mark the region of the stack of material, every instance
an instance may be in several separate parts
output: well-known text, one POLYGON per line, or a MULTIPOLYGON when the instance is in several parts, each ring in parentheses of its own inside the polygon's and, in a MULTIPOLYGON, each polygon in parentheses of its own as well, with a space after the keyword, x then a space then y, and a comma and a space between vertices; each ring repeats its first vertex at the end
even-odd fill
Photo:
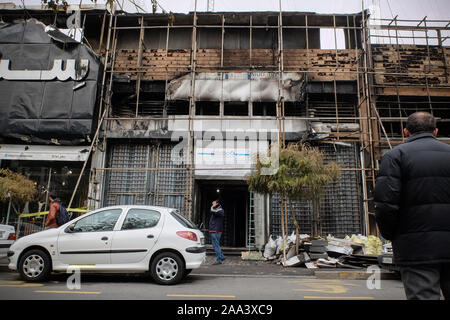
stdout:
POLYGON ((366 268, 372 265, 378 265, 378 256, 376 255, 360 255, 354 254, 350 256, 343 256, 339 259, 341 263, 341 264, 355 267, 366 268))
POLYGON ((305 250, 309 253, 311 260, 323 259, 327 259, 328 258, 327 249, 328 241, 323 239, 319 239, 321 240, 311 240, 310 242, 304 243, 305 250))
POLYGON ((336 258, 345 255, 350 255, 354 253, 357 254, 364 254, 364 244, 362 243, 354 242, 350 240, 339 239, 331 236, 327 237, 328 242, 327 251, 328 255, 336 258))
POLYGON ((339 261, 336 259, 330 258, 326 258, 328 259, 320 258, 322 259, 318 259, 316 265, 320 268, 335 268, 339 265, 339 261))
POLYGON ((300 252, 299 255, 294 256, 286 260, 285 265, 286 266, 292 267, 297 266, 310 262, 311 260, 309 256, 306 252, 300 252))

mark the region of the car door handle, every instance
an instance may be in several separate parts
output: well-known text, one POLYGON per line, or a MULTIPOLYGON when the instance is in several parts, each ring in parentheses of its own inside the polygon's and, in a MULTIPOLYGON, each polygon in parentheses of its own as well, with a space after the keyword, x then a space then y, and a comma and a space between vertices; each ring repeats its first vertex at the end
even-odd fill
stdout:
POLYGON ((154 235, 151 234, 147 236, 147 238, 151 238, 149 239, 154 238, 154 235))
POLYGON ((108 240, 108 237, 104 236, 106 237, 102 237, 101 240, 105 241, 108 240))

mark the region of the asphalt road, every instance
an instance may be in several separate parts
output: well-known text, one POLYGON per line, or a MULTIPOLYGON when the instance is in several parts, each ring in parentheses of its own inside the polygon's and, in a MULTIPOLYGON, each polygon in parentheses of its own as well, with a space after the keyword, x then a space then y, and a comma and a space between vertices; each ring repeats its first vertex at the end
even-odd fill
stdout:
POLYGON ((17 273, 5 271, 0 271, 0 300, 30 299, 51 300, 59 299, 68 300, 85 299, 93 300, 97 299, 104 300, 114 299, 149 300, 228 300, 232 301, 241 300, 405 300, 405 295, 401 281, 395 280, 382 280, 380 289, 368 289, 365 280, 318 279, 312 276, 260 275, 231 275, 197 274, 193 273, 180 284, 173 286, 162 286, 155 284, 147 275, 81 275, 81 289, 70 290, 67 285, 68 275, 64 274, 52 275, 49 281, 40 283, 27 283, 22 281, 17 273))

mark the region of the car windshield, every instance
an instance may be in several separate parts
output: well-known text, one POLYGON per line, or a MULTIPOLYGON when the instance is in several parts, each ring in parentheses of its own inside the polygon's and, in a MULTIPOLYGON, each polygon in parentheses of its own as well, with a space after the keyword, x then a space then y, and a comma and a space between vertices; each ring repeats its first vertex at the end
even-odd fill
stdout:
POLYGON ((192 229, 198 229, 198 227, 191 221, 180 214, 179 213, 178 211, 170 211, 171 215, 182 225, 185 227, 192 229))

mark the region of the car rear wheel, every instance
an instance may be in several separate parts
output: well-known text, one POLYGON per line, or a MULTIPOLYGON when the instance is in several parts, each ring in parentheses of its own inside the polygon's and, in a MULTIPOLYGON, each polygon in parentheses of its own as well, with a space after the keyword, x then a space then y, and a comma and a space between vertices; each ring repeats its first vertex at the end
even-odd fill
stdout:
POLYGON ((164 252, 157 255, 155 259, 151 262, 150 271, 151 275, 155 282, 159 284, 166 285, 172 285, 177 283, 181 281, 185 273, 185 269, 184 264, 182 260, 177 254, 170 252, 164 252))
POLYGON ((22 256, 19 262, 19 271, 20 275, 23 280, 31 282, 35 282, 44 280, 49 277, 51 266, 51 260, 47 253, 43 251, 38 249, 34 249, 27 252, 22 256))

